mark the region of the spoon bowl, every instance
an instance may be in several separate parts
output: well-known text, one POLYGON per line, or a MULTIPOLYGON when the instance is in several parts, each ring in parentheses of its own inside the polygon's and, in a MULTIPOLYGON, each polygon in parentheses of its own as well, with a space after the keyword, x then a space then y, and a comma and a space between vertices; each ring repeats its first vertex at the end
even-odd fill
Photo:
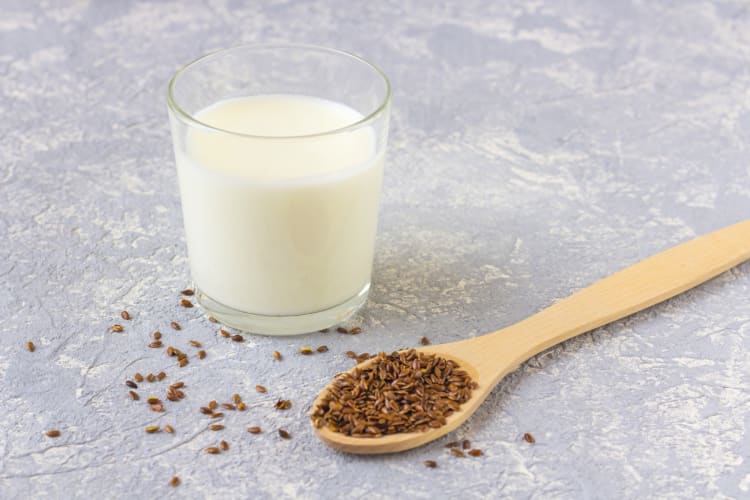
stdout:
MULTIPOLYGON (((446 419, 444 426, 423 431, 393 434, 373 438, 353 437, 332 431, 325 426, 314 429, 319 438, 326 444, 340 451, 359 454, 374 454, 398 452, 417 447, 434 440, 454 430, 473 414, 502 378, 532 356, 566 340, 632 314, 672 297, 708 280, 750 258, 750 219, 686 242, 648 258, 599 281, 581 290, 526 319, 495 332, 457 342, 421 347, 415 350, 453 360, 479 385, 472 391, 471 398, 446 419)), ((322 391, 313 404, 313 410, 326 398, 327 388, 322 391)), ((357 365, 360 369, 375 361, 371 359, 357 365)))

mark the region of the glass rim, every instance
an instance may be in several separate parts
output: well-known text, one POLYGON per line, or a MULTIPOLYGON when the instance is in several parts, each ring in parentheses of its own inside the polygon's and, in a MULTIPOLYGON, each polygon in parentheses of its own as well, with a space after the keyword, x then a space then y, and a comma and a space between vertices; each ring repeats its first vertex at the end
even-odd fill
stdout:
POLYGON ((205 54, 189 62, 176 71, 170 80, 167 89, 167 104, 177 117, 190 125, 216 132, 252 139, 272 140, 277 139, 303 139, 327 136, 358 129, 369 124, 379 117, 389 106, 392 91, 390 82, 386 75, 379 67, 363 58, 347 51, 312 44, 292 43, 276 43, 270 42, 244 44, 216 50, 205 54), (210 125, 199 120, 180 106, 174 94, 174 89, 178 80, 184 73, 198 64, 214 57, 234 51, 249 49, 292 49, 317 51, 345 57, 356 61, 365 65, 381 78, 385 85, 385 94, 382 100, 374 110, 360 119, 344 126, 311 134, 293 135, 278 135, 270 136, 266 135, 248 134, 210 125))

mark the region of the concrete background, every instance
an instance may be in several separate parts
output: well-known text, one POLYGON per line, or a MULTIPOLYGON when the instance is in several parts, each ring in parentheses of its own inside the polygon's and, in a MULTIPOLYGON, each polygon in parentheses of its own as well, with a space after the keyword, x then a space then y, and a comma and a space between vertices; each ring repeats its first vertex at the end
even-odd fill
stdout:
POLYGON ((417 1, 242 2, 233 0, 165 2, 0 0, 0 403, 0 497, 208 498, 739 498, 750 491, 750 307, 750 267, 745 264, 676 299, 561 345, 529 361, 501 384, 469 423, 441 441, 394 456, 358 457, 330 451, 313 437, 306 416, 313 398, 333 374, 352 365, 344 351, 372 352, 416 345, 423 334, 438 343, 474 336, 517 321, 599 278, 669 246, 748 217, 750 206, 750 5, 744 1, 417 1), (365 330, 358 336, 325 334, 288 338, 253 337, 242 345, 224 341, 198 310, 179 309, 177 292, 189 282, 165 102, 165 83, 178 66, 210 50, 252 41, 300 41, 344 48, 371 59, 389 74, 396 92, 371 300, 355 322, 365 330), (164 369, 169 379, 138 392, 162 397, 167 381, 185 380, 187 397, 160 415, 127 398, 126 377, 164 369), (226 401, 234 391, 244 395, 250 410, 228 416, 224 432, 211 433, 196 408, 211 399, 226 401), (162 351, 145 347, 155 328, 165 333, 165 341, 191 353, 187 339, 203 341, 209 357, 180 370, 162 351), (466 438, 485 451, 485 457, 460 459, 448 455, 444 442, 466 438), (306 358, 294 353, 300 346, 327 344, 331 351, 306 358), (224 437, 232 450, 214 457, 201 451, 224 437), (144 426, 173 424, 176 434, 145 435, 144 426), (272 409, 279 396, 293 400, 287 413, 272 409), (283 442, 272 431, 286 427, 294 438, 283 442), (267 430, 257 437, 244 432, 253 423, 267 430), (55 441, 42 435, 50 427, 63 431, 55 441), (166 485, 173 473, 183 478, 179 489, 166 485), (108 333, 114 322, 125 323, 125 333, 108 333), (534 446, 521 441, 525 431, 537 437, 534 446), (179 334, 168 329, 172 319, 183 323, 179 334), (440 462, 434 471, 421 465, 428 458, 440 462), (121 309, 132 311, 133 321, 120 321, 121 309), (268 386, 268 395, 254 393, 257 382, 268 386), (286 355, 280 364, 271 360, 274 349, 286 355), (33 354, 24 349, 28 339, 38 346, 33 354))

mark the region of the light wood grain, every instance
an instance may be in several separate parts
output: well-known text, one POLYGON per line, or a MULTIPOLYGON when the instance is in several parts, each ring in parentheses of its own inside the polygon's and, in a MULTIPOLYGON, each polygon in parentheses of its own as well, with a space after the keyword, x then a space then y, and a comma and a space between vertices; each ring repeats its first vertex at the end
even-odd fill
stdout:
MULTIPOLYGON (((653 256, 601 280, 581 290, 526 319, 498 331, 474 338, 452 343, 424 347, 417 349, 457 360, 479 384, 471 399, 462 405, 461 410, 449 417, 446 425, 429 431, 391 435, 380 438, 353 438, 325 429, 315 429, 320 439, 333 448, 350 453, 369 454, 398 452, 425 444, 454 430, 470 417, 502 378, 530 357, 561 342, 639 311, 672 297, 710 279, 750 258, 750 219, 684 243, 653 256)), ((314 402, 314 408, 324 396, 325 389, 314 402)))

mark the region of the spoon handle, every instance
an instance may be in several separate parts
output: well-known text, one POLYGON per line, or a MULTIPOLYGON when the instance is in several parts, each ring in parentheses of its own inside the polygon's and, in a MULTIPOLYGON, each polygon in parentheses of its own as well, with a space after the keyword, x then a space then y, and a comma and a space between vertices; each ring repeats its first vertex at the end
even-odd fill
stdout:
POLYGON ((644 309, 674 296, 708 280, 750 258, 750 219, 681 244, 641 261, 587 287, 520 322, 486 336, 488 342, 503 350, 511 359, 506 359, 515 365, 548 348, 573 337, 644 309))

